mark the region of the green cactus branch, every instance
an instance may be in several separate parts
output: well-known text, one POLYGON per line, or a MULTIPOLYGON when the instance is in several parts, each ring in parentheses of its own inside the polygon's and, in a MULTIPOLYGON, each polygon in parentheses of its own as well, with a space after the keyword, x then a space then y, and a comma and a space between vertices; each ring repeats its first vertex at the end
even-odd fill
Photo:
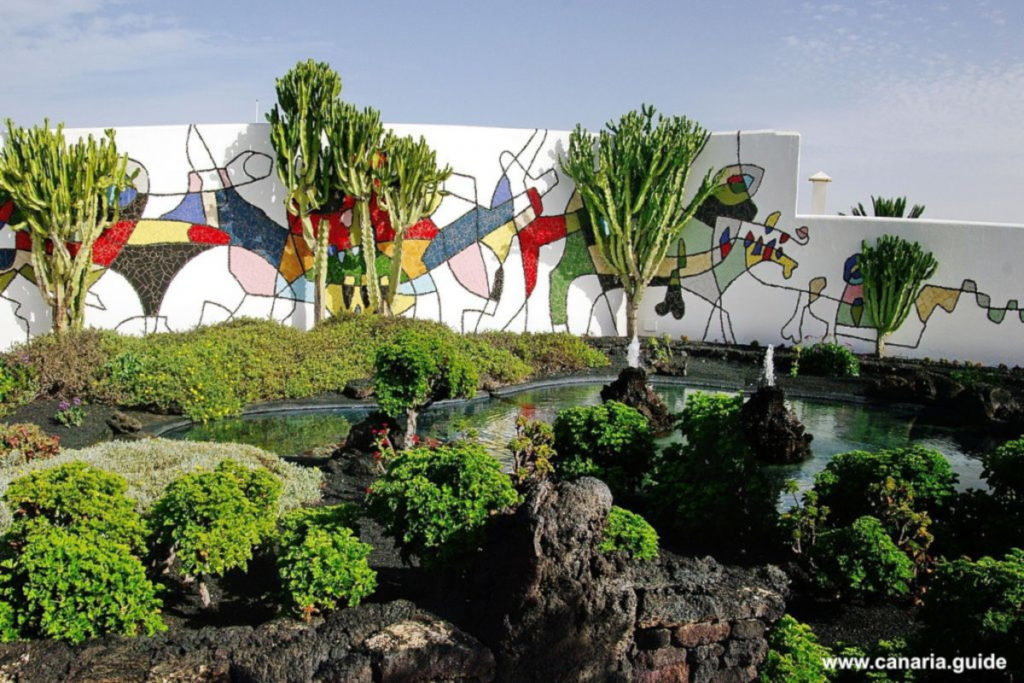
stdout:
POLYGON ((877 331, 876 352, 879 357, 884 356, 887 338, 903 324, 911 310, 923 282, 933 275, 938 265, 933 255, 923 249, 919 243, 908 241, 894 235, 882 235, 872 247, 864 240, 858 263, 863 280, 863 293, 865 312, 871 319, 877 331))
POLYGON ((128 157, 117 153, 114 131, 108 129, 98 141, 92 136, 69 145, 65 140, 62 124, 52 131, 47 120, 42 127, 21 128, 6 119, 7 134, 0 152, 0 191, 13 201, 18 210, 11 229, 27 231, 31 237, 32 265, 37 286, 52 309, 54 330, 60 335, 81 328, 84 322, 86 295, 90 284, 93 246, 105 229, 119 219, 120 192, 129 186, 136 174, 127 172, 128 157))

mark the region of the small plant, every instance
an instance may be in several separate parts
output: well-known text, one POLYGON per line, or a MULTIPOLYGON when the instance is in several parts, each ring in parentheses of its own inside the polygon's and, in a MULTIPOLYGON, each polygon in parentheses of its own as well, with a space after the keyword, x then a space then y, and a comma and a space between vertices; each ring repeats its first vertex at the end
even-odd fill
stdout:
POLYGON ((1024 502, 1024 436, 1015 440, 1008 441, 993 451, 985 453, 982 457, 983 469, 982 475, 986 480, 996 496, 1012 502, 1024 502))
POLYGON ((652 561, 658 558, 658 536, 655 530, 642 516, 617 506, 612 506, 607 518, 602 541, 597 548, 603 552, 626 552, 630 557, 643 561, 652 561))
POLYGON ((516 437, 509 442, 507 448, 513 453, 513 474, 520 484, 529 479, 544 479, 554 472, 553 461, 557 455, 554 445, 554 433, 551 425, 542 421, 533 421, 519 415, 516 422, 516 437))
POLYGON ((376 589, 376 572, 369 568, 367 558, 372 550, 370 545, 361 542, 351 528, 354 515, 350 505, 297 509, 284 517, 281 526, 280 548, 277 558, 278 571, 290 602, 307 620, 317 611, 334 608, 341 602, 353 608, 376 589))
POLYGON ((0 356, 0 415, 5 414, 8 409, 26 403, 34 398, 38 390, 38 383, 35 368, 31 365, 28 355, 16 355, 0 356))
POLYGON ((832 678, 832 672, 824 667, 824 659, 833 655, 827 647, 820 644, 816 636, 809 626, 799 622, 787 613, 776 624, 767 636, 769 649, 759 672, 759 679, 764 683, 821 683, 832 678))
MULTIPOLYGON (((379 427, 371 430, 371 435, 373 438, 373 451, 372 455, 377 470, 381 473, 386 472, 386 465, 397 453, 395 446, 390 435, 390 428, 386 423, 382 423, 379 427)), ((413 442, 418 441, 418 436, 413 435, 413 442)))
POLYGON ((856 377, 860 375, 860 364, 855 355, 847 347, 834 343, 823 342, 814 344, 798 353, 795 361, 798 372, 808 375, 835 377, 856 377))
POLYGON ((374 483, 366 501, 371 512, 402 545, 406 551, 417 553, 429 561, 450 560, 475 547, 481 538, 484 524, 493 514, 516 503, 518 498, 508 476, 502 473, 500 464, 480 444, 469 442, 457 442, 435 448, 417 448, 401 452, 393 459, 384 475, 374 483))
POLYGON ((54 420, 65 427, 79 427, 83 424, 86 417, 86 413, 82 407, 82 400, 78 397, 74 397, 69 401, 63 400, 59 403, 57 411, 54 416, 54 420))
POLYGON ((912 561, 893 541, 879 520, 870 516, 864 516, 857 519, 848 527, 830 530, 821 534, 815 547, 815 559, 822 572, 818 578, 823 587, 838 589, 842 593, 861 595, 898 596, 909 593, 915 576, 915 569, 912 561))
POLYGON ((802 497, 797 498, 798 488, 797 480, 790 479, 785 482, 784 492, 792 496, 794 505, 779 516, 780 526, 788 533, 790 546, 795 554, 802 555, 814 547, 819 533, 826 528, 829 509, 819 505, 817 493, 813 489, 804 492, 802 497))
POLYGON ((151 514, 155 543, 169 550, 168 569, 176 558, 187 583, 196 579, 203 606, 208 607, 211 601, 205 577, 220 576, 234 568, 246 569, 255 547, 263 542, 273 533, 277 516, 277 503, 282 487, 281 481, 265 469, 250 469, 226 459, 213 470, 186 475, 171 483, 155 505, 151 514))
POLYGON ((800 364, 802 352, 802 345, 798 344, 793 347, 790 365, 789 374, 791 377, 795 377, 799 376, 800 370, 800 364))
POLYGON ((652 366, 666 366, 670 365, 673 359, 674 355, 672 348, 671 336, 666 333, 661 338, 655 337, 650 337, 646 339, 650 354, 652 366))
POLYGON ((0 467, 22 464, 33 460, 47 458, 57 455, 60 450, 58 437, 48 435, 37 426, 30 423, 17 423, 13 424, 0 424, 0 467))
POLYGON ((863 294, 865 314, 877 331, 876 352, 878 357, 884 357, 887 338, 901 326, 910 313, 922 283, 933 275, 938 265, 933 255, 925 250, 916 242, 909 242, 897 236, 882 235, 873 247, 864 241, 858 263, 863 280, 863 294))

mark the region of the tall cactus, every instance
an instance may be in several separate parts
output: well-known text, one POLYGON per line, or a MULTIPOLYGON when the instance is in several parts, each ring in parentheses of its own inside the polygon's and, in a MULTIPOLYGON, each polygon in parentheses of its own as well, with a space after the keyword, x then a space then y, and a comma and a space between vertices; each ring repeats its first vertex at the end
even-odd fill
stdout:
POLYGON ((311 214, 323 208, 334 196, 332 165, 328 141, 327 128, 333 120, 342 86, 340 77, 328 64, 311 60, 299 63, 276 82, 277 102, 266 117, 271 126, 271 139, 277 158, 277 172, 285 188, 284 200, 286 211, 300 221, 303 237, 314 256, 313 272, 315 284, 314 303, 314 322, 322 322, 326 298, 329 233, 325 223, 315 234, 311 214))
POLYGON ((30 234, 33 272, 37 286, 52 310, 54 328, 58 335, 80 329, 84 321, 86 295, 90 285, 93 246, 104 230, 119 219, 120 191, 129 186, 135 175, 127 172, 128 155, 118 156, 114 131, 108 129, 98 141, 92 136, 69 145, 65 139, 62 125, 51 131, 47 120, 42 127, 18 128, 7 118, 7 133, 0 155, 0 190, 14 202, 20 219, 11 225, 14 230, 25 230, 30 234))
POLYGON ((384 133, 379 112, 373 108, 367 107, 360 111, 352 104, 340 103, 328 132, 331 142, 334 182, 341 192, 355 201, 352 229, 353 243, 359 245, 364 259, 370 310, 375 313, 381 309, 381 295, 379 281, 376 270, 376 239, 370 216, 370 203, 373 192, 373 168, 378 163, 384 133))
POLYGON ((683 229, 718 182, 709 169, 692 199, 685 204, 684 197, 690 170, 710 136, 700 125, 683 117, 656 117, 654 107, 642 106, 641 111, 627 112, 617 123, 611 122, 595 137, 579 125, 570 135, 568 155, 561 160, 562 168, 574 181, 590 218, 596 245, 601 254, 618 276, 624 288, 627 304, 627 337, 635 335, 637 312, 646 287, 664 260, 671 245, 677 241, 683 229))
POLYGON ((879 237, 874 248, 864 241, 859 259, 860 272, 863 279, 863 295, 865 312, 870 318, 877 331, 876 344, 877 357, 884 357, 886 339, 903 324, 910 312, 922 283, 933 275, 938 265, 933 255, 923 249, 919 243, 908 241, 894 235, 884 235, 879 237))
POLYGON ((453 172, 449 166, 438 168, 436 153, 421 135, 417 142, 410 136, 398 137, 389 131, 384 140, 382 157, 374 170, 378 206, 387 212, 394 232, 393 250, 387 294, 383 302, 383 310, 389 315, 393 314, 394 303, 400 281, 404 237, 407 230, 413 225, 432 214, 439 206, 444 195, 441 185, 453 172))

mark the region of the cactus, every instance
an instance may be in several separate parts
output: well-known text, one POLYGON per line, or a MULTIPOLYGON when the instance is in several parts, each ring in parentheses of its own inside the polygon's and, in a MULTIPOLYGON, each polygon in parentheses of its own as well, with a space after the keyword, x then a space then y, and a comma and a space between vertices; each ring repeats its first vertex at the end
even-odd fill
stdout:
POLYGON ((444 195, 441 185, 453 172, 449 166, 438 168, 435 152, 422 136, 415 142, 411 136, 399 137, 389 132, 384 141, 382 155, 374 170, 374 175, 378 205, 387 212, 394 232, 392 259, 387 294, 383 302, 383 309, 389 316, 393 312, 395 297, 400 283, 404 234, 410 227, 433 213, 439 206, 444 195))
POLYGON ((570 136, 568 155, 560 161, 563 169, 573 179, 590 218, 595 243, 601 254, 618 276, 623 286, 627 302, 627 337, 636 334, 636 315, 646 287, 664 260, 670 246, 677 241, 684 227, 720 180, 708 171, 690 203, 683 202, 690 169, 710 136, 700 125, 683 117, 655 117, 654 107, 643 106, 640 112, 632 111, 621 117, 618 123, 609 122, 596 138, 578 124, 570 136))
POLYGON ((863 295, 865 311, 877 330, 876 353, 878 357, 884 356, 886 340, 890 334, 899 328, 908 316, 922 283, 933 275, 938 265, 933 255, 922 248, 920 244, 891 235, 880 236, 873 248, 864 240, 859 260, 859 266, 863 281, 863 295))
POLYGON ((349 103, 340 103, 328 132, 331 143, 334 182, 341 192, 355 201, 353 216, 352 237, 353 244, 359 244, 364 259, 370 310, 376 313, 381 307, 381 292, 376 267, 376 240, 370 216, 370 203, 373 192, 373 168, 379 161, 383 135, 383 127, 378 110, 368 107, 361 111, 349 103))
POLYGON ((286 211, 300 220, 303 237, 314 256, 313 272, 315 283, 314 306, 314 322, 321 323, 325 304, 329 231, 325 226, 314 233, 311 214, 323 208, 335 198, 331 154, 327 144, 327 128, 333 120, 342 86, 340 77, 328 64, 311 60, 300 62, 276 82, 277 102, 266 117, 271 126, 271 141, 276 154, 278 175, 285 188, 284 200, 286 211))
POLYGON ((93 246, 104 230, 119 219, 120 191, 129 186, 136 174, 127 172, 128 155, 118 156, 114 130, 107 129, 98 141, 92 136, 69 145, 65 139, 62 125, 50 131, 48 119, 42 127, 18 128, 7 118, 7 133, 0 155, 0 191, 13 201, 19 212, 10 227, 15 230, 25 230, 30 234, 33 272, 36 284, 52 310, 53 326, 58 335, 82 328, 84 319, 86 295, 91 284, 93 246))

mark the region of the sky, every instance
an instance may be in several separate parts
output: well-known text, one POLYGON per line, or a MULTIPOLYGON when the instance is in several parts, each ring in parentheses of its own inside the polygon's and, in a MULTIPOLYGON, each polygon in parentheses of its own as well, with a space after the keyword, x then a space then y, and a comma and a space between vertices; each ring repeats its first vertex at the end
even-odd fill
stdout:
POLYGON ((592 130, 646 101, 663 113, 689 116, 712 131, 777 129, 801 133, 800 211, 809 209, 810 175, 818 170, 830 174, 828 212, 844 211, 873 195, 905 195, 931 218, 1024 223, 1024 3, 1019 0, 701 1, 515 0, 509 2, 292 0, 274 3, 227 0, 0 0, 0 83, 0 115, 23 125, 60 121, 70 127, 249 122, 274 102, 274 79, 307 57, 327 61, 342 75, 344 99, 378 108, 386 122, 568 129, 579 123, 592 130))

